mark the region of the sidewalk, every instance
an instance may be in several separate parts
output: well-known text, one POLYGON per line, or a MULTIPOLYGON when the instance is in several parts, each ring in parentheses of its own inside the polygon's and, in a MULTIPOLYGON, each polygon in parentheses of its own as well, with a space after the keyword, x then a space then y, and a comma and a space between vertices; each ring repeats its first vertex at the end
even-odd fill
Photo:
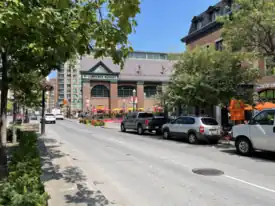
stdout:
POLYGON ((95 188, 92 187, 86 183, 86 178, 81 169, 73 165, 70 155, 63 152, 62 145, 63 144, 54 137, 55 133, 49 133, 45 136, 39 138, 39 146, 42 163, 42 169, 43 173, 41 179, 45 186, 45 191, 51 196, 48 202, 48 206, 71 206, 75 205, 82 206, 82 205, 97 206, 110 205, 104 203, 108 202, 104 196, 95 188))
POLYGON ((120 130, 120 123, 108 122, 106 122, 104 127, 109 129, 113 129, 120 130))

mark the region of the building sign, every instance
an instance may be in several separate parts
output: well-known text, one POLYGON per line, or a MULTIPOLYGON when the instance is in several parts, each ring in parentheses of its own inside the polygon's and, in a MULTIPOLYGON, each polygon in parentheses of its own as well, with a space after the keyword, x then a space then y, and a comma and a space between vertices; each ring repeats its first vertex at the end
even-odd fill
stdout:
POLYGON ((258 90, 262 89, 275 88, 275 83, 272 83, 268 84, 261 84, 256 86, 257 91, 258 90))
POLYGON ((111 75, 82 75, 83 80, 84 79, 95 80, 117 80, 117 76, 111 75))

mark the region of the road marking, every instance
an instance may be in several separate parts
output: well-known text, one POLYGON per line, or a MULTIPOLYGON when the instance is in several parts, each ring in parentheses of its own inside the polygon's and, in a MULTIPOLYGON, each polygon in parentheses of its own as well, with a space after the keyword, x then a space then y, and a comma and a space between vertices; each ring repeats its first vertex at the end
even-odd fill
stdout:
POLYGON ((240 182, 246 184, 257 188, 260 189, 270 192, 275 193, 275 190, 265 187, 252 183, 236 178, 231 176, 225 175, 224 176, 224 177, 240 182))

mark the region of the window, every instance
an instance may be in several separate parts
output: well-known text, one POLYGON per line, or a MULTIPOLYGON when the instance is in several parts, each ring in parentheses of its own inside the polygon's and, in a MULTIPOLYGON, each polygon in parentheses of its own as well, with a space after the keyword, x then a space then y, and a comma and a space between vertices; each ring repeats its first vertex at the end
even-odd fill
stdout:
POLYGON ((168 58, 168 55, 164 54, 160 54, 160 59, 165 60, 169 59, 168 58))
POLYGON ((271 89, 266 90, 262 91, 259 93, 260 100, 269 102, 273 102, 274 104, 275 100, 275 90, 271 89))
POLYGON ((146 98, 149 98, 155 96, 157 93, 157 86, 145 86, 144 89, 144 93, 146 98))
POLYGON ((202 27, 202 22, 200 21, 198 21, 196 25, 198 30, 199 29, 202 27))
POLYGON ((136 89, 134 86, 118 86, 118 97, 128 97, 133 96, 133 90, 136 89))
POLYGON ((109 97, 109 91, 107 87, 103 85, 97 85, 93 87, 91 91, 91 96, 94 97, 109 97))
POLYGON ((139 116, 137 117, 142 118, 152 118, 153 116, 153 114, 151 113, 139 113, 139 116))
POLYGON ((190 124, 195 124, 195 119, 191 117, 184 117, 183 120, 184 120, 184 124, 187 124, 192 125, 190 124))
POLYGON ((218 125, 218 123, 215 119, 211 118, 201 118, 202 123, 206 125, 218 125))
POLYGON ((218 40, 220 41, 216 41, 215 44, 215 49, 218 51, 222 51, 223 49, 222 45, 223 41, 224 40, 218 40))
POLYGON ((256 124, 265 125, 273 125, 274 123, 274 117, 275 111, 271 110, 265 110, 267 111, 263 111, 257 115, 254 119, 254 123, 256 124))
POLYGON ((174 124, 184 124, 184 119, 183 118, 179 118, 175 120, 174 124))
POLYGON ((209 21, 212 22, 216 20, 216 12, 212 11, 214 12, 209 13, 209 21))

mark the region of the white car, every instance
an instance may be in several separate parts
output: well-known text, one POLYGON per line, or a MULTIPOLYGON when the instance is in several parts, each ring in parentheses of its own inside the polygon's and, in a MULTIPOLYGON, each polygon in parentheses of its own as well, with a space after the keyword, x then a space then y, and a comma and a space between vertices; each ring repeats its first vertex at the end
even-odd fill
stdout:
POLYGON ((55 124, 56 122, 56 118, 54 114, 48 113, 46 114, 45 115, 45 123, 51 123, 55 124))
POLYGON ((260 112, 253 117, 248 124, 242 124, 233 126, 232 131, 233 140, 235 140, 235 145, 238 152, 243 155, 249 155, 255 150, 259 150, 275 152, 275 120, 274 122, 275 116, 275 109, 267 109, 260 112))
POLYGON ((64 120, 64 115, 60 113, 61 114, 56 114, 55 116, 56 120, 64 120))

